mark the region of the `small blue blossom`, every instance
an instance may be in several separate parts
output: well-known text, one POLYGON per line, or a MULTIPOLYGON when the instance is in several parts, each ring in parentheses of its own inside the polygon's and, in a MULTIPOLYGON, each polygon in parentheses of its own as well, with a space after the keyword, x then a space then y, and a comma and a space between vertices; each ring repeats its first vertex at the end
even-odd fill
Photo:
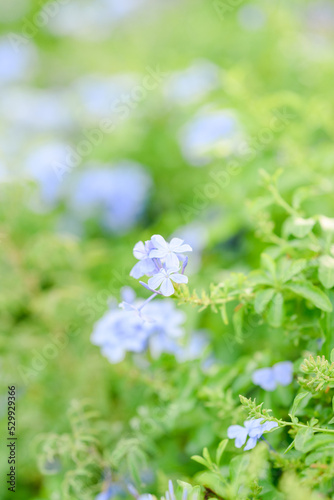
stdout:
POLYGON ((169 243, 160 235, 154 235, 151 239, 145 242, 145 244, 141 241, 136 244, 133 251, 134 256, 140 261, 131 269, 130 275, 135 278, 138 279, 145 275, 149 277, 148 284, 140 282, 147 289, 161 295, 168 296, 172 295, 175 290, 172 282, 179 284, 188 282, 188 278, 183 274, 188 262, 188 257, 183 253, 192 251, 192 247, 179 238, 173 238, 169 243))
POLYGON ((272 367, 264 368, 259 369, 254 372, 252 376, 252 380, 254 384, 259 386, 267 391, 272 391, 276 389, 277 385, 287 386, 292 382, 293 376, 293 364, 289 361, 286 361, 277 363, 272 367))
POLYGON ((133 250, 133 256, 140 261, 131 269, 130 275, 136 279, 138 279, 145 275, 149 276, 153 275, 156 271, 157 267, 153 259, 149 257, 150 251, 154 248, 153 244, 150 240, 145 242, 145 244, 141 241, 136 244, 133 250))
POLYGON ((229 439, 235 439, 235 446, 240 449, 246 442, 248 436, 249 438, 245 447, 244 450, 247 451, 254 448, 257 442, 262 436, 264 432, 267 432, 278 426, 277 422, 272 422, 268 421, 263 424, 262 423, 264 419, 261 418, 257 419, 253 419, 244 422, 244 426, 237 425, 233 425, 228 428, 227 433, 229 439))
POLYGON ((179 263, 178 255, 187 252, 191 252, 192 248, 188 244, 184 244, 182 239, 178 238, 173 238, 169 244, 161 235, 154 235, 151 239, 154 249, 150 251, 150 258, 157 258, 161 259, 163 263, 166 263, 167 268, 178 267, 179 263))
POLYGON ((161 293, 165 296, 170 296, 175 292, 172 282, 179 284, 184 284, 188 283, 188 278, 184 275, 178 273, 179 268, 175 267, 176 268, 172 267, 168 269, 161 268, 159 272, 149 279, 148 282, 149 287, 153 290, 160 288, 161 293))

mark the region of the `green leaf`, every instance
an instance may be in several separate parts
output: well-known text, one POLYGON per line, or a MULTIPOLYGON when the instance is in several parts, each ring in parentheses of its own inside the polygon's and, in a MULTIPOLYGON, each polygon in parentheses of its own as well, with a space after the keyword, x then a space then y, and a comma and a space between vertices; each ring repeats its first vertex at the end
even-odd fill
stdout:
POLYGON ((262 314, 268 304, 272 298, 275 292, 275 290, 271 288, 268 288, 268 289, 256 292, 256 298, 255 296, 254 306, 255 310, 258 314, 262 314))
POLYGON ((266 253, 262 253, 261 256, 261 264, 263 268, 267 270, 274 279, 275 279, 276 275, 276 264, 274 260, 267 254, 266 253))
POLYGON ((221 458, 223 454, 225 449, 228 442, 228 439, 224 439, 219 443, 216 454, 216 464, 219 466, 221 458))
POLYGON ((325 293, 318 288, 305 281, 301 281, 299 282, 295 282, 288 284, 285 288, 291 291, 296 294, 301 296, 309 301, 317 307, 322 310, 328 312, 332 312, 332 305, 329 299, 325 293))
POLYGON ((202 457, 197 455, 195 455, 191 457, 191 459, 199 463, 205 467, 208 468, 210 468, 210 464, 202 457))
POLYGON ((280 326, 281 326, 283 320, 284 314, 284 300, 283 295, 279 292, 274 295, 269 307, 268 316, 268 321, 270 325, 276 328, 280 326))
POLYGON ((291 218, 286 221, 285 228, 285 234, 291 234, 297 238, 303 238, 307 236, 310 232, 315 224, 316 221, 312 218, 306 219, 299 217, 294 217, 296 218, 291 218))
POLYGON ((291 448, 292 450, 293 445, 294 446, 295 441, 294 439, 286 449, 284 452, 285 455, 291 448))
POLYGON ((321 283, 325 288, 329 289, 333 287, 334 285, 334 260, 331 256, 325 255, 321 257, 320 256, 319 263, 318 276, 321 283))
POLYGON ((269 286, 273 284, 273 280, 268 277, 263 271, 259 270, 258 271, 254 271, 249 274, 248 278, 248 282, 251 286, 262 285, 269 285, 269 286))
POLYGON ((232 321, 234 328, 236 336, 235 338, 236 342, 241 343, 243 342, 243 323, 244 309, 245 308, 241 307, 236 311, 235 311, 232 317, 232 321))
POLYGON ((305 392, 301 392, 295 397, 290 414, 292 415, 290 416, 294 416, 299 408, 302 406, 302 402, 304 403, 302 407, 306 406, 307 403, 310 398, 311 400, 312 394, 306 391, 305 392), (305 402, 305 400, 308 396, 308 398, 305 402))
POLYGON ((208 449, 205 447, 203 450, 203 456, 204 458, 211 467, 213 465, 212 462, 208 449))
POLYGON ((333 348, 330 355, 330 359, 331 363, 334 363, 334 350, 333 348))
POLYGON ((307 262, 305 259, 301 259, 293 261, 292 261, 288 259, 282 259, 280 262, 280 280, 283 284, 284 283, 290 280, 295 276, 305 269, 307 262))
POLYGON ((313 430, 309 427, 305 427, 307 428, 303 428, 299 429, 295 438, 295 448, 297 451, 306 452, 309 450, 309 447, 314 434, 313 435, 313 430))

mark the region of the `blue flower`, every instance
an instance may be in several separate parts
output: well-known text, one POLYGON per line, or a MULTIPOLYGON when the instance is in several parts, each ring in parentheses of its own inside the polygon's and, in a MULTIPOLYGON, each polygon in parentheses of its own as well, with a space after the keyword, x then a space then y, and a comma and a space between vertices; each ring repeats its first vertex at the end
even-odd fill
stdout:
POLYGON ((179 269, 178 267, 172 267, 168 269, 161 268, 159 272, 149 279, 148 282, 149 287, 153 290, 160 288, 161 293, 165 296, 171 296, 174 292, 173 282, 180 284, 184 284, 188 283, 188 278, 184 275, 178 273, 179 269))
POLYGON ((57 177, 53 166, 54 162, 64 162, 67 154, 66 144, 53 142, 51 143, 47 143, 32 152, 26 159, 26 167, 29 177, 36 181, 39 187, 41 201, 43 206, 40 208, 50 208, 54 206, 59 202, 61 193, 61 185, 60 181, 57 177))
MULTIPOLYGON (((95 324, 91 339, 92 343, 101 347, 102 354, 112 363, 117 363, 123 360, 127 352, 141 353, 149 349, 153 357, 158 357, 162 352, 175 353, 179 350, 178 338, 184 335, 182 325, 186 319, 184 313, 176 309, 173 301, 161 300, 146 303, 141 300, 135 300, 131 302, 123 302, 120 308, 113 307, 95 324)), ((127 300, 133 300, 133 298, 127 289, 127 300)))
POLYGON ((247 451, 254 448, 257 442, 262 436, 264 432, 267 432, 278 426, 277 422, 272 422, 268 421, 262 424, 264 418, 257 419, 253 419, 244 422, 244 427, 239 425, 233 425, 228 428, 227 433, 229 439, 235 439, 235 446, 240 449, 246 442, 248 436, 249 438, 244 450, 247 451))
POLYGON ((182 71, 175 72, 169 79, 165 87, 164 92, 166 96, 170 101, 179 105, 189 104, 204 97, 205 95, 215 88, 219 86, 219 70, 217 66, 211 62, 206 60, 199 60, 194 62, 191 66, 182 71))
POLYGON ((74 209, 82 218, 86 219, 95 216, 99 217, 102 226, 108 230, 117 233, 124 233, 131 229, 137 222, 143 213, 145 208, 152 182, 148 174, 142 166, 136 163, 129 161, 122 161, 112 168, 105 167, 91 168, 81 174, 78 180, 75 191, 75 195, 72 200, 72 205, 74 209))
POLYGON ((149 276, 153 275, 157 271, 157 267, 153 259, 149 257, 151 251, 154 247, 152 242, 149 240, 144 243, 140 241, 136 244, 133 250, 133 256, 140 261, 131 269, 130 275, 136 279, 138 279, 145 275, 149 276))
POLYGON ((206 332, 202 331, 195 331, 191 336, 188 343, 180 348, 176 355, 178 361, 181 362, 191 361, 200 358, 203 354, 209 344, 209 340, 207 337, 206 332))
POLYGON ((277 385, 287 386, 292 382, 293 376, 293 364, 289 361, 285 361, 277 363, 271 367, 259 369, 254 372, 252 376, 252 380, 254 384, 259 386, 267 391, 272 391, 276 389, 277 385))
POLYGON ((12 42, 9 38, 2 37, 0 40, 0 84, 26 79, 31 72, 31 69, 35 66, 37 55, 35 47, 25 39, 25 43, 23 44, 19 41, 19 48, 15 46, 15 41, 12 42))
POLYGON ((183 254, 193 249, 180 238, 173 238, 169 243, 160 235, 154 235, 150 240, 145 242, 145 244, 141 241, 136 244, 133 251, 134 256, 140 261, 131 269, 130 275, 137 279, 145 275, 149 277, 148 284, 140 282, 144 287, 156 294, 167 296, 172 295, 175 291, 172 282, 180 284, 188 282, 188 278, 183 274, 189 258, 183 254), (181 273, 177 272, 181 269, 181 273))
POLYGON ((178 255, 187 252, 191 252, 192 248, 188 244, 184 244, 182 239, 178 238, 173 238, 169 244, 161 235, 154 235, 151 239, 154 249, 150 251, 149 258, 156 258, 161 259, 163 263, 166 263, 167 268, 179 267, 179 262, 178 255))
POLYGON ((232 112, 228 110, 209 111, 205 110, 186 125, 181 134, 180 138, 182 151, 185 158, 192 166, 202 166, 208 164, 215 155, 226 156, 234 152, 242 136, 239 124, 236 118, 232 112))

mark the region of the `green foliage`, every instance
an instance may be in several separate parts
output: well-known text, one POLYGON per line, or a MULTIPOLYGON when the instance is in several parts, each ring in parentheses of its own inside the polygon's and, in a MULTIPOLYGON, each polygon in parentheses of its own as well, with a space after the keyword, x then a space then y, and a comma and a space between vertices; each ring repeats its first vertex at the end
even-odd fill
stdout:
MULTIPOLYGON (((141 12, 93 38, 55 35, 44 25, 28 40, 36 45, 39 61, 37 77, 14 84, 1 109, 0 196, 0 316, 1 436, 6 431, 6 386, 17 385, 18 462, 17 498, 36 500, 93 500, 112 485, 117 486, 114 498, 133 498, 128 485, 135 487, 139 495, 150 493, 156 498, 175 500, 167 490, 169 478, 173 481, 176 499, 203 500, 331 500, 334 492, 334 271, 333 92, 332 35, 311 11, 317 2, 263 2, 249 7, 246 2, 189 0, 174 2, 152 2, 141 12), (69 90, 80 78, 136 73, 141 81, 153 66, 168 74, 187 68, 199 59, 208 59, 218 67, 218 86, 195 102, 174 104, 166 99, 164 81, 131 109, 129 119, 119 124, 61 181, 65 191, 73 194, 73 181, 86 162, 113 164, 123 157, 144 164, 154 184, 148 206, 141 220, 126 235, 108 234, 92 216, 74 235, 65 203, 37 212, 33 202, 40 188, 22 174, 31 150, 52 140, 76 145, 96 128, 78 104, 79 95, 70 103, 69 90), (173 299, 186 316, 186 336, 190 339, 194 330, 206 330, 210 345, 200 358, 180 363, 172 355, 132 357, 112 366, 89 341, 93 326, 107 310, 109 300, 120 300, 120 288, 128 285, 145 294, 128 274, 134 263, 132 245, 157 233, 168 237, 189 222, 202 227, 204 248, 187 285, 178 287, 173 299), (226 143, 213 150, 209 164, 193 168, 183 157, 179 141, 185 126, 204 109, 227 109, 234 113, 243 133, 235 151, 225 154, 226 143), (33 118, 15 94, 20 91, 59 91, 75 115, 76 126, 36 132, 14 120, 33 118), (227 439, 227 429, 254 417, 279 424, 250 451, 236 448, 233 440, 227 439), (253 371, 287 360, 294 364, 293 383, 267 392, 252 382, 253 371), (263 13, 264 25, 248 30, 254 8, 263 13), (11 174, 3 183, 2 164, 11 174)), ((16 14, 9 1, 0 11, 2 35, 26 32, 43 4, 63 8, 66 2, 19 2, 16 14)), ((7 451, 0 448, 0 474, 8 474, 7 451)), ((12 498, 12 492, 0 491, 4 500, 12 498)))

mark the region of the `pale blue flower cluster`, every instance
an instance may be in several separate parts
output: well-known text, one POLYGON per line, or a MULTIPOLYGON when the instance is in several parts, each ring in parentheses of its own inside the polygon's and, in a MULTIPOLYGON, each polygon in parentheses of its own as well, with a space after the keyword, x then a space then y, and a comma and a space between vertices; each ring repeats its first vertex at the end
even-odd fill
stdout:
POLYGON ((145 301, 135 298, 132 290, 127 289, 123 295, 128 301, 121 303, 120 307, 113 307, 95 324, 91 340, 93 344, 101 347, 102 354, 112 363, 117 363, 123 360, 127 352, 141 353, 149 349, 153 357, 157 359, 163 352, 172 353, 179 353, 180 347, 176 340, 184 335, 184 330, 182 326, 185 320, 185 316, 183 312, 175 308, 174 302, 169 300, 145 301))
POLYGON ((262 424, 263 418, 253 419, 244 422, 244 426, 237 425, 233 425, 228 428, 227 433, 229 439, 235 439, 235 446, 240 449, 246 442, 248 436, 249 438, 246 445, 244 449, 245 451, 253 449, 257 443, 257 442, 262 436, 264 432, 267 432, 278 426, 277 422, 272 422, 268 421, 262 424))
POLYGON ((75 187, 75 194, 70 201, 72 208, 77 215, 79 219, 87 219, 95 216, 99 219, 102 226, 108 231, 120 234, 124 233, 131 229, 138 221, 144 212, 152 183, 151 178, 143 166, 128 160, 119 161, 114 167, 104 166, 99 166, 96 168, 88 168, 79 175, 75 187))
POLYGON ((147 284, 140 282, 144 286, 156 294, 160 294, 166 296, 170 296, 175 292, 173 282, 177 284, 184 284, 188 282, 188 278, 183 274, 188 260, 184 253, 192 251, 192 248, 180 238, 173 238, 169 243, 160 235, 154 235, 152 238, 144 243, 141 241, 136 244, 133 251, 134 256, 140 261, 131 269, 130 275, 136 279, 146 276, 150 277, 147 284))
POLYGON ((25 80, 31 75, 33 69, 35 68, 37 60, 37 52, 35 46, 26 40, 24 44, 20 45, 19 51, 15 44, 14 37, 9 36, 0 38, 0 85, 5 84, 10 84, 14 82, 25 80))
POLYGON ((211 62, 206 60, 197 60, 189 67, 181 71, 173 73, 165 85, 164 92, 168 100, 173 103, 179 105, 191 104, 204 97, 211 91, 219 86, 219 70, 217 66, 211 62))
POLYGON ((215 157, 224 157, 236 152, 242 138, 242 133, 240 129, 240 125, 234 113, 229 110, 224 109, 220 110, 212 110, 204 109, 197 114, 182 130, 180 136, 180 143, 183 155, 190 164, 198 167, 206 165, 215 157))
POLYGON ((285 386, 289 385, 292 381, 293 377, 293 364, 289 361, 285 361, 277 363, 271 367, 262 368, 255 371, 252 376, 252 380, 254 384, 259 386, 267 391, 274 391, 278 385, 285 386))

